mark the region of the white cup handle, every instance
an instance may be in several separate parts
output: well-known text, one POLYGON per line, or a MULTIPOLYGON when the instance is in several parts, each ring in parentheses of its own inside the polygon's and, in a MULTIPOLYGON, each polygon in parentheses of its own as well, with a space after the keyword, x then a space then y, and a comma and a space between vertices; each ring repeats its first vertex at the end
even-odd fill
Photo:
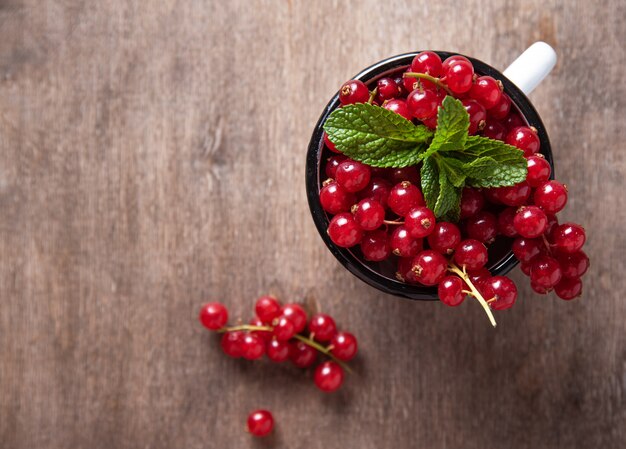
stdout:
POLYGON ((519 56, 503 73, 512 82, 526 95, 530 94, 543 79, 548 75, 555 65, 557 60, 557 56, 555 51, 551 46, 544 42, 539 41, 534 43, 519 56))

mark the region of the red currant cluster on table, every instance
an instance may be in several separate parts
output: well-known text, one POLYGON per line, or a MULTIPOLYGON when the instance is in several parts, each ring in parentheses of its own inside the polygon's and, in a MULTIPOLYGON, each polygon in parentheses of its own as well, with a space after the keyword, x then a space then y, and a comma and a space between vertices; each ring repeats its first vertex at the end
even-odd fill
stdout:
POLYGON ((560 298, 568 300, 580 296, 582 289, 581 277, 589 267, 589 260, 582 250, 586 231, 575 223, 559 224, 556 215, 567 203, 567 188, 551 178, 551 166, 540 153, 540 140, 535 129, 527 125, 498 81, 489 76, 476 76, 471 62, 463 56, 452 56, 442 62, 436 53, 426 51, 417 55, 407 72, 379 79, 371 92, 362 81, 350 80, 340 88, 339 99, 342 106, 367 102, 379 105, 415 123, 421 123, 432 129, 437 127, 437 110, 447 94, 460 99, 470 117, 469 133, 499 140, 523 150, 528 170, 526 180, 511 187, 474 189, 465 188, 460 199, 460 222, 437 221, 432 211, 426 206, 420 186, 419 165, 398 169, 371 167, 342 155, 324 133, 326 148, 337 154, 327 159, 324 169, 327 177, 319 193, 321 207, 332 216, 327 233, 336 246, 347 248, 358 247, 364 260, 372 262, 392 261, 397 266, 396 278, 406 283, 437 287, 440 300, 450 306, 459 306, 468 294, 486 302, 494 311, 510 308, 517 299, 517 287, 508 277, 491 275, 488 269, 488 247, 498 239, 497 245, 511 245, 524 273, 529 276, 532 288, 543 295, 553 289, 560 298))

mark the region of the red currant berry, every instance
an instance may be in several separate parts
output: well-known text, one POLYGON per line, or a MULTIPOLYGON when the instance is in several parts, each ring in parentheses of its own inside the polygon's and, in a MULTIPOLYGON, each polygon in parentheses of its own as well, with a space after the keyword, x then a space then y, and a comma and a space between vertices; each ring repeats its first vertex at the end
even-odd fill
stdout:
POLYGON ((336 147, 335 145, 330 139, 326 132, 324 132, 323 135, 323 140, 326 147, 331 151, 335 153, 341 153, 336 147))
POLYGON ((368 103, 370 93, 367 87, 362 81, 358 80, 350 80, 343 84, 339 92, 339 99, 342 105, 345 105, 359 103, 368 103))
POLYGON ((408 93, 412 91, 414 89, 412 88, 407 90, 405 86, 405 78, 401 75, 394 77, 394 80, 399 89, 400 93, 399 93, 398 97, 406 97, 408 93))
POLYGON ((269 411, 265 410, 256 410, 249 415, 247 421, 247 427, 249 432, 253 435, 259 437, 263 437, 267 435, 272 431, 274 424, 274 420, 272 415, 269 411))
POLYGON ((327 361, 315 367, 314 380, 315 384, 321 391, 328 392, 332 392, 337 390, 342 385, 344 377, 344 372, 340 365, 332 361, 327 361))
POLYGON ((391 180, 394 184, 398 184, 407 181, 416 186, 420 186, 420 175, 418 169, 414 166, 408 166, 410 167, 398 168, 394 169, 390 172, 390 176, 391 180))
POLYGON ((319 197, 322 208, 327 212, 334 215, 343 212, 348 212, 356 200, 354 194, 349 192, 341 186, 336 181, 326 180, 320 192, 319 197))
POLYGON ((419 188, 407 181, 403 181, 393 187, 388 198, 388 205, 393 212, 400 216, 405 216, 412 208, 425 205, 423 196, 419 188))
POLYGON ((391 235, 389 243, 392 251, 394 255, 402 257, 414 257, 422 249, 423 245, 422 240, 413 238, 408 231, 405 226, 401 225, 396 228, 391 235))
POLYGON ((423 238, 431 234, 434 230, 436 219, 434 214, 431 210, 424 206, 420 206, 410 210, 408 214, 405 217, 405 227, 411 236, 416 239, 423 238))
POLYGON ((332 241, 338 246, 348 248, 357 244, 361 241, 363 234, 362 230, 355 221, 351 213, 341 213, 334 216, 329 225, 327 232, 332 241))
POLYGON ((397 266, 397 270, 395 274, 396 279, 402 282, 413 284, 419 283, 418 279, 416 278, 414 273, 411 271, 412 267, 412 262, 413 258, 399 258, 397 266))
POLYGON ((481 292, 486 300, 495 299, 489 306, 494 310, 504 310, 513 306, 518 296, 516 285, 512 280, 504 276, 495 276, 481 283, 481 292))
POLYGON ((447 259, 437 252, 432 250, 426 250, 421 252, 413 259, 411 271, 413 272, 420 283, 427 286, 432 286, 438 284, 446 275, 448 266, 447 259))
POLYGON ((312 317, 309 323, 309 330, 314 336, 315 340, 322 342, 326 342, 331 340, 333 336, 337 331, 336 326, 334 319, 330 316, 326 314, 317 314, 312 317))
POLYGON ((545 252, 545 245, 541 239, 536 239, 519 237, 514 240, 512 246, 512 250, 516 258, 523 263, 528 263, 537 256, 545 252))
POLYGON ((447 305, 453 307, 460 305, 465 300, 465 295, 462 291, 464 287, 464 282, 457 276, 445 276, 438 285, 438 295, 441 301, 442 302, 447 305))
POLYGON ((413 117, 405 100, 399 99, 392 99, 394 100, 389 100, 383 103, 383 107, 386 109, 396 113, 404 118, 409 121, 411 121, 413 117))
POLYGON ((521 181, 523 182, 507 187, 503 187, 487 190, 493 192, 498 201, 508 206, 521 206, 525 204, 530 196, 531 192, 531 188, 526 181, 521 181))
POLYGON ((503 123, 507 129, 509 131, 510 131, 517 127, 523 126, 527 126, 527 125, 524 120, 517 112, 513 112, 511 109, 511 113, 504 119, 503 123))
POLYGON ((589 259, 583 251, 579 251, 571 254, 560 254, 557 256, 563 277, 571 279, 575 278, 579 278, 585 274, 589 267, 589 259))
POLYGON ((425 90, 418 88, 413 91, 407 98, 407 105, 409 110, 414 117, 420 120, 424 120, 434 116, 437 112, 437 109, 439 105, 439 99, 433 91, 429 90, 425 90))
POLYGON ((430 129, 432 130, 436 129, 437 125, 437 116, 435 115, 431 117, 422 121, 422 123, 430 129))
POLYGON ((474 270, 466 271, 469 277, 471 282, 475 285, 480 285, 483 281, 491 278, 492 276, 488 269, 484 267, 474 270))
POLYGON ((343 155, 335 155, 328 158, 325 168, 325 173, 328 178, 335 178, 336 174, 336 170, 340 163, 341 163, 349 159, 343 155))
POLYGON ((548 181, 551 173, 551 168, 549 163, 542 155, 538 154, 527 157, 527 165, 528 171, 526 180, 530 186, 534 188, 538 187, 547 181, 548 181))
POLYGON ((540 143, 536 130, 527 126, 521 126, 513 129, 507 135, 505 142, 522 150, 523 150, 525 156, 531 156, 539 151, 540 143))
POLYGON ((293 341, 290 345, 289 357, 291 361, 296 367, 301 368, 308 368, 314 364, 317 358, 317 353, 315 349, 305 343, 301 341, 293 341))
POLYGON ((357 340, 355 336, 348 332, 337 332, 333 337, 331 341, 331 353, 340 360, 345 361, 349 361, 355 357, 358 349, 357 340))
POLYGON ((481 104, 474 100, 470 99, 465 99, 461 101, 469 115, 470 122, 468 131, 470 135, 474 135, 479 131, 483 130, 486 124, 486 119, 487 117, 485 108, 481 104))
POLYGON ((429 246, 434 250, 442 254, 452 254, 454 250, 461 240, 461 233, 459 229, 455 224, 447 222, 440 222, 435 225, 433 232, 428 237, 429 246))
POLYGON ((549 241, 553 241, 553 234, 554 230, 558 227, 559 224, 558 219, 555 215, 547 215, 548 219, 548 224, 546 229, 545 234, 549 241))
POLYGON ((519 208, 514 218, 513 224, 516 232, 523 237, 528 238, 535 238, 541 236, 547 228, 548 221, 545 212, 538 207, 530 205, 532 206, 523 206, 519 208))
POLYGON ((539 285, 532 281, 532 278, 530 283, 532 290, 539 294, 545 295, 546 294, 552 290, 552 288, 547 288, 543 286, 539 285))
POLYGON ((224 353, 229 356, 234 358, 238 358, 242 356, 242 344, 244 333, 240 331, 233 331, 224 333, 221 339, 221 346, 224 353))
POLYGON ((565 223, 556 227, 556 228, 553 232, 552 237, 555 247, 560 251, 566 253, 576 253, 582 248, 586 240, 586 236, 584 228, 582 226, 572 223, 565 223))
POLYGON ((380 227, 383 223, 385 216, 385 208, 378 202, 371 199, 362 199, 354 209, 354 219, 361 229, 368 231, 374 230, 380 227))
POLYGON ((485 127, 482 132, 482 135, 491 139, 503 141, 506 135, 506 128, 499 122, 491 120, 489 117, 486 121, 485 127))
POLYGON ((460 202, 460 218, 467 218, 472 216, 479 212, 484 206, 485 200, 480 190, 475 189, 466 187, 463 190, 460 202))
POLYGON ((473 216, 466 219, 465 224, 465 228, 467 233, 470 238, 488 244, 492 243, 497 235, 497 220, 494 214, 485 211, 481 211, 473 216))
POLYGON ((283 316, 279 317, 273 328, 273 334, 277 340, 282 341, 286 341, 292 338, 296 333, 295 327, 291 320, 283 316))
POLYGON ((563 209, 567 202, 567 190, 564 185, 556 181, 552 180, 541 185, 535 190, 533 198, 535 204, 544 210, 548 214, 555 214, 563 209))
POLYGON ((494 106, 488 109, 487 114, 494 119, 499 120, 505 119, 509 113, 511 109, 511 99, 507 94, 503 92, 498 103, 494 106))
POLYGON ((555 285, 554 290, 558 297, 565 300, 570 300, 580 296, 582 292, 582 281, 578 278, 565 278, 555 285))
POLYGON ((267 343, 266 352, 268 358, 274 362, 283 362, 289 359, 289 344, 285 341, 281 341, 276 339, 272 339, 267 343))
MULTIPOLYGON (((415 78, 415 77, 406 76, 402 78, 402 83, 404 90, 408 93, 412 92, 416 89, 421 87, 423 88, 425 87, 423 81, 421 81, 415 78)), ((411 70, 410 69, 406 72, 410 72, 411 70)))
POLYGON ((350 160, 342 162, 337 168, 336 173, 336 181, 349 192, 356 192, 365 188, 369 184, 371 173, 370 167, 362 163, 350 160))
POLYGON ((455 262, 461 266, 465 266, 467 270, 477 270, 483 267, 487 263, 488 257, 487 249, 483 243, 474 239, 467 239, 462 241, 461 241, 455 250, 454 257, 455 262))
POLYGON ((246 359, 250 360, 254 360, 258 359, 262 357, 265 351, 265 347, 263 339, 254 333, 245 334, 241 342, 241 355, 246 359))
POLYGON ((507 237, 514 237, 518 234, 514 227, 514 218, 518 210, 514 207, 507 207, 498 214, 497 223, 497 228, 499 233, 507 237))
POLYGON ((305 329, 307 321, 307 315, 303 308, 300 305, 291 303, 293 304, 287 304, 283 307, 282 312, 282 316, 287 318, 293 323, 294 327, 296 333, 300 333, 305 329))
POLYGON ((476 79, 469 92, 469 97, 478 102, 486 109, 494 108, 500 102, 502 95, 501 85, 493 78, 489 76, 481 76, 476 79))
POLYGON ((381 178, 377 177, 371 179, 367 187, 359 193, 361 199, 369 198, 379 202, 383 207, 387 207, 387 202, 392 186, 389 182, 381 178))
POLYGON ((531 262, 521 262, 520 264, 520 268, 524 275, 529 276, 530 276, 531 262))
MULTIPOLYGON (((265 343, 269 341, 272 337, 272 333, 271 331, 259 330, 254 330, 250 332, 260 337, 265 343)), ((255 316, 249 322, 249 324, 253 326, 264 327, 266 324, 260 318, 255 316)))
POLYGON ((384 77, 377 81, 377 93, 375 99, 379 104, 383 104, 385 101, 390 100, 397 98, 400 94, 400 88, 393 79, 388 77, 384 77))
POLYGON ((428 74, 434 77, 439 77, 442 72, 442 62, 440 57, 435 53, 431 51, 424 51, 415 56, 412 62, 411 67, 411 72, 423 73, 428 74))
POLYGON ((444 74, 444 80, 450 90, 455 94, 461 94, 467 92, 471 89, 473 80, 474 70, 472 65, 470 62, 464 61, 459 59, 449 64, 444 74))
POLYGON ((388 234, 382 230, 378 230, 366 233, 365 234, 360 245, 361 251, 365 260, 376 262, 379 262, 387 259, 391 255, 391 251, 388 234))
POLYGON ((453 55, 444 60, 442 64, 442 73, 445 73, 453 63, 460 61, 463 61, 469 64, 471 64, 470 60, 467 58, 461 55, 453 55))
POLYGON ((228 312, 226 308, 223 304, 216 302, 212 302, 204 305, 201 309, 199 315, 199 319, 203 326, 211 330, 218 330, 226 325, 228 318, 228 312))
POLYGON ((531 267, 531 282, 539 286, 546 288, 552 288, 561 280, 562 274, 558 261, 550 256, 540 255, 533 259, 531 267))

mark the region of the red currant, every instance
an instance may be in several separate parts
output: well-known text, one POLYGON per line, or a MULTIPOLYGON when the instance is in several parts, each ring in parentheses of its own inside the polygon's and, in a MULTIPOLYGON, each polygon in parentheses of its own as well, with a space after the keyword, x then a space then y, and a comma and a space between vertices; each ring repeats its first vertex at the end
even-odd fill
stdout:
POLYGON ((327 361, 317 366, 315 370, 314 379, 315 384, 321 391, 328 392, 332 392, 337 390, 342 385, 344 377, 344 372, 340 365, 332 361, 327 361))
POLYGON ((434 230, 428 237, 429 246, 434 250, 442 254, 452 254, 454 250, 461 240, 461 233, 459 229, 455 224, 447 222, 440 222, 435 224, 434 230))
POLYGON ((551 215, 547 214, 548 220, 548 224, 546 229, 545 234, 549 241, 553 241, 553 232, 559 224, 558 219, 555 215, 551 215))
POLYGON ((340 155, 335 155, 328 158, 326 164, 325 169, 325 173, 328 178, 335 178, 336 174, 336 170, 340 163, 341 163, 349 159, 344 155, 338 154, 340 155))
POLYGON ((392 186, 389 182, 384 179, 377 177, 370 179, 370 182, 366 188, 359 193, 361 199, 368 198, 378 201, 383 207, 387 207, 387 202, 392 186))
POLYGON ((374 230, 380 227, 383 223, 385 216, 385 208, 378 202, 371 199, 362 199, 354 209, 354 219, 361 229, 368 231, 374 230))
POLYGON ((486 124, 486 119, 487 117, 485 108, 481 104, 474 100, 470 99, 463 99, 462 103, 469 115, 470 122, 468 131, 470 135, 474 135, 479 131, 483 130, 486 124))
POLYGON ((514 226, 514 220, 517 210, 515 207, 507 207, 498 214, 497 224, 498 232, 503 235, 507 237, 514 237, 518 234, 514 226))
POLYGON ((439 105, 439 99, 433 91, 429 90, 425 90, 418 88, 413 91, 407 98, 407 105, 409 110, 414 117, 420 120, 424 120, 434 116, 437 112, 437 109, 439 105))
POLYGON ((579 251, 571 254, 562 254, 556 255, 564 278, 579 278, 586 273, 589 267, 589 259, 583 251, 579 251))
POLYGON ((391 249, 394 255, 402 257, 414 257, 422 248, 423 244, 422 240, 413 238, 408 231, 405 226, 401 225, 396 228, 391 235, 390 241, 389 241, 391 249))
POLYGON ((279 317, 273 328, 273 334, 277 340, 282 341, 286 341, 292 338, 296 333, 295 327, 291 320, 283 316, 279 317))
POLYGON ((326 132, 324 132, 323 135, 323 140, 326 147, 331 151, 335 153, 341 153, 336 147, 335 145, 330 139, 326 132))
POLYGON ((412 263, 413 257, 410 258, 399 258, 397 266, 397 270, 395 276, 399 281, 414 284, 420 283, 419 282, 412 270, 412 263))
POLYGON ((330 341, 333 336, 337 331, 336 326, 334 319, 330 316, 326 314, 317 314, 312 317, 309 323, 309 330, 314 336, 317 341, 324 342, 330 341))
POLYGON ((303 308, 300 305, 292 303, 293 304, 287 304, 283 307, 282 312, 282 316, 288 319, 293 323, 294 327, 296 333, 300 333, 305 329, 307 321, 307 315, 303 308))
POLYGON ((333 337, 331 341, 331 353, 340 360, 345 361, 349 361, 355 357, 358 349, 357 340, 355 336, 348 332, 337 332, 333 337))
POLYGON ((407 181, 403 181, 393 187, 388 198, 388 205, 393 212, 400 216, 405 216, 412 208, 425 205, 423 196, 419 188, 407 181))
POLYGON ((495 107, 500 102, 502 95, 501 85, 493 78, 489 76, 481 76, 476 79, 469 92, 469 97, 481 104, 484 108, 489 109, 495 107))
POLYGON ((513 224, 516 232, 523 237, 528 238, 536 238, 543 234, 547 228, 548 221, 545 212, 538 207, 530 205, 532 206, 523 206, 519 208, 514 218, 513 224))
POLYGON ((503 92, 498 103, 494 106, 488 109, 487 114, 494 119, 499 120, 505 119, 509 113, 511 109, 511 99, 507 94, 503 92))
POLYGON ((269 411, 265 410, 256 410, 249 415, 247 421, 247 427, 249 432, 253 435, 259 437, 263 437, 267 435, 272 431, 274 424, 274 420, 272 415, 269 411))
MULTIPOLYGON (((250 332, 260 337, 263 341, 264 342, 268 342, 272 337, 272 333, 271 331, 261 330, 254 330, 250 332)), ((260 318, 255 316, 249 322, 250 325, 260 327, 264 327, 266 324, 260 318)))
POLYGON ((377 93, 375 99, 379 104, 383 104, 385 101, 394 99, 400 95, 400 88, 393 79, 388 77, 384 77, 377 81, 377 93))
POLYGON ((359 103, 364 103, 368 102, 370 93, 366 85, 362 81, 358 80, 350 80, 343 84, 339 92, 339 99, 342 105, 345 105, 359 103))
POLYGON ((362 230, 355 221, 351 213, 341 213, 334 216, 329 225, 327 232, 332 241, 338 246, 348 248, 357 244, 361 241, 363 234, 362 230))
POLYGON ((533 259, 531 267, 531 281, 538 286, 546 288, 552 288, 561 280, 562 274, 558 261, 550 256, 540 255, 533 259))
POLYGON ((301 368, 308 368, 314 364, 317 358, 317 353, 315 349, 305 343, 301 341, 293 341, 290 345, 289 357, 291 361, 296 367, 301 368))
POLYGON ((265 351, 265 347, 263 339, 254 333, 245 334, 241 342, 241 355, 246 359, 250 360, 254 360, 258 359, 262 357, 265 351))
POLYGON ((530 283, 532 290, 539 294, 545 295, 546 294, 552 290, 552 288, 547 288, 536 283, 531 280, 530 283))
POLYGON ((382 230, 376 230, 365 234, 361 242, 360 246, 364 259, 370 261, 379 262, 385 260, 391 255, 391 251, 388 234, 382 230))
POLYGON ((481 283, 481 292, 486 300, 494 298, 496 300, 490 303, 490 307, 495 310, 504 310, 513 306, 518 296, 516 285, 512 280, 504 276, 495 276, 481 283))
POLYGON ((465 63, 471 64, 471 63, 469 59, 461 55, 453 55, 444 60, 442 64, 442 73, 445 73, 453 63, 460 61, 467 62, 465 63))
POLYGON ((271 339, 267 344, 266 351, 267 357, 271 360, 275 362, 283 362, 289 359, 289 343, 275 339, 271 339))
POLYGON ((414 239, 423 238, 431 234, 434 230, 436 219, 434 214, 431 210, 424 206, 420 206, 410 210, 409 212, 405 217, 405 228, 414 239))
POLYGON ((491 139, 503 141, 506 135, 506 128, 499 122, 491 120, 489 117, 486 121, 485 126, 482 132, 482 135, 491 139))
POLYGON ((485 200, 480 190, 475 189, 466 187, 463 190, 460 202, 460 218, 467 218, 472 216, 479 212, 484 206, 485 200))
POLYGON ((525 204, 530 196, 531 192, 531 188, 526 181, 521 181, 523 182, 507 187, 502 187, 488 190, 492 192, 500 202, 508 206, 521 206, 525 204))
POLYGON ((228 312, 226 308, 223 304, 216 302, 212 302, 204 305, 201 309, 199 315, 199 319, 203 326, 211 330, 218 330, 226 325, 228 318, 228 312))
POLYGON ((469 237, 478 241, 489 244, 494 241, 497 234, 497 220, 494 214, 484 211, 482 211, 466 219, 465 226, 466 231, 469 237))
POLYGON ((398 184, 407 181, 416 186, 420 186, 420 175, 418 169, 414 166, 407 166, 409 167, 397 168, 391 170, 390 175, 391 180, 394 184, 398 184))
POLYGON ((540 254, 545 253, 545 245, 541 239, 533 239, 529 238, 519 237, 514 240, 512 246, 512 250, 515 256, 520 262, 525 263, 530 262, 534 258, 540 254))
POLYGON ((492 278, 491 274, 487 268, 483 267, 476 270, 471 270, 467 271, 467 275, 468 275, 471 281, 475 286, 481 284, 483 281, 492 278))
POLYGON ((471 89, 473 80, 474 70, 472 64, 469 62, 458 59, 450 63, 447 67, 444 73, 444 80, 450 90, 455 94, 461 94, 467 92, 471 89))
POLYGON ((356 200, 354 194, 345 189, 335 181, 327 180, 320 191, 319 196, 321 207, 327 212, 334 215, 343 212, 348 212, 356 200))
POLYGON ((437 252, 432 250, 426 250, 421 252, 413 259, 411 271, 413 272, 420 283, 427 286, 437 285, 446 275, 448 266, 447 259, 437 252))
POLYGON ((558 297, 565 300, 570 300, 580 296, 582 292, 582 281, 578 278, 565 278, 555 285, 554 290, 558 297))
POLYGON ((585 229, 581 226, 573 223, 565 223, 556 227, 553 232, 552 237, 555 247, 560 251, 566 253, 576 253, 582 248, 586 239, 585 229))
POLYGON ((522 126, 512 129, 507 136, 505 142, 510 145, 514 146, 524 151, 524 156, 531 156, 539 151, 540 143, 536 130, 527 126, 522 126))
POLYGON ((405 100, 399 99, 395 99, 391 100, 383 102, 383 107, 386 109, 396 113, 406 119, 406 120, 411 121, 413 117, 405 100))
POLYGON ((369 184, 371 173, 370 167, 357 161, 347 160, 338 165, 336 172, 336 181, 349 192, 356 192, 365 188, 369 184))
POLYGON ((540 154, 527 157, 527 165, 528 171, 526 180, 531 187, 535 188, 548 181, 551 173, 551 168, 549 162, 540 154))
POLYGON ((567 190, 564 185, 556 181, 552 180, 540 185, 535 191, 533 197, 534 203, 541 208, 548 214, 555 214, 560 211, 565 207, 567 200, 567 190))
POLYGON ((477 270, 483 267, 487 263, 488 257, 487 249, 483 243, 474 239, 467 239, 460 242, 455 251, 454 255, 454 259, 456 263, 462 266, 465 266, 467 270, 477 270))
POLYGON ((440 57, 435 53, 431 51, 424 51, 415 56, 412 62, 411 67, 411 72, 423 73, 428 74, 434 77, 439 77, 442 72, 442 62, 440 57))
POLYGON ((509 131, 510 131, 515 128, 521 126, 527 126, 523 118, 517 112, 513 112, 513 109, 510 114, 504 119, 503 123, 507 129, 509 131))
POLYGON ((233 331, 224 333, 221 339, 221 346, 224 353, 229 356, 234 358, 238 358, 242 356, 242 342, 244 337, 244 333, 240 331, 233 331))
POLYGON ((459 305, 465 300, 465 295, 462 291, 465 283, 457 276, 445 276, 438 285, 438 295, 441 301, 446 305, 454 307, 459 305))

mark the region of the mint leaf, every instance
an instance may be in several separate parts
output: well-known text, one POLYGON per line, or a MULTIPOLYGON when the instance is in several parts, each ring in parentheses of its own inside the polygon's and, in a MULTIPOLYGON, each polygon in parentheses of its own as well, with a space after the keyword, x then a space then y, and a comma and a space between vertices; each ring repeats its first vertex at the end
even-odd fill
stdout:
POLYGON ((440 156, 436 160, 441 171, 445 172, 447 177, 451 184, 455 187, 463 187, 466 177, 468 176, 466 172, 466 164, 461 161, 457 159, 440 156))
POLYGON ((439 176, 439 194, 433 211, 436 217, 440 218, 442 217, 448 221, 458 221, 460 213, 460 208, 461 188, 455 187, 450 181, 447 176, 446 171, 440 169, 439 176))
POLYGON ((458 150, 462 150, 468 137, 469 121, 469 115, 460 101, 450 96, 446 96, 441 106, 438 111, 437 120, 437 127, 428 152, 429 153, 458 150))
POLYGON ((381 107, 365 103, 344 106, 333 111, 325 122, 324 129, 339 151, 353 159, 375 167, 395 167, 399 168, 417 164, 427 147, 426 143, 432 138, 433 132, 423 125, 415 125, 394 112, 381 107))
POLYGON ((439 185, 439 170, 437 165, 433 158, 430 157, 423 160, 423 164, 420 173, 422 191, 426 204, 429 209, 434 210, 440 190, 439 185))

